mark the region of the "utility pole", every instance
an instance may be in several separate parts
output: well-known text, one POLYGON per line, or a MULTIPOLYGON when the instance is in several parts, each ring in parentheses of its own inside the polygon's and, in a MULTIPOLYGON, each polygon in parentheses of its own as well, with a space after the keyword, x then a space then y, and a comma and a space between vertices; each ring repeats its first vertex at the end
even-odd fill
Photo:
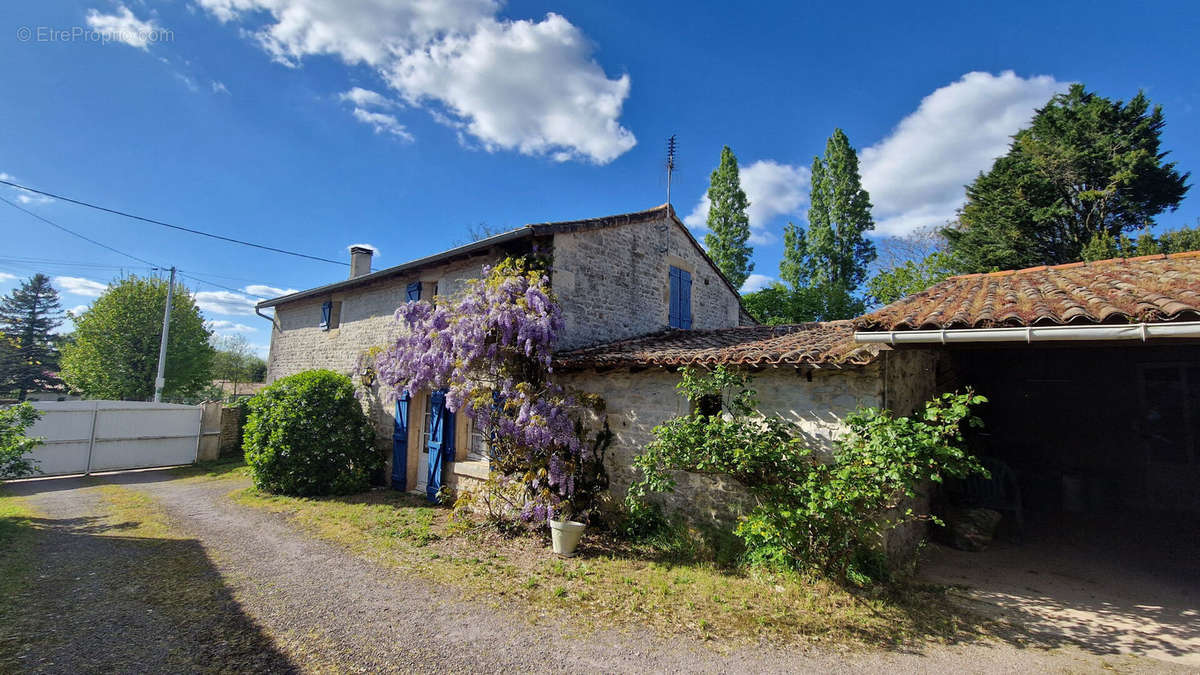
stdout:
POLYGON ((169 320, 171 313, 176 269, 173 265, 170 269, 170 278, 165 310, 163 320, 162 332, 155 385, 154 402, 161 402, 162 392, 165 386, 165 369, 169 330, 169 320))
POLYGON ((677 142, 676 135, 673 134, 668 140, 667 147, 668 145, 667 162, 667 204, 671 205, 671 191, 672 175, 675 168, 675 159, 677 142))

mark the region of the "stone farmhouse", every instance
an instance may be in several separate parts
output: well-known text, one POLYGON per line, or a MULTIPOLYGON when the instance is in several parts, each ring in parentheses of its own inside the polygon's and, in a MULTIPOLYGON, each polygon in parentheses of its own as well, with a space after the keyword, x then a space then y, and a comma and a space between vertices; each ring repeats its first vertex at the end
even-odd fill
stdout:
MULTIPOLYGON (((798 423, 813 444, 832 449, 847 413, 861 406, 881 407, 903 416, 935 394, 971 384, 992 401, 983 412, 987 432, 970 439, 978 451, 1011 468, 1026 502, 1017 508, 1071 509, 1098 513, 1113 509, 1164 509, 1200 515, 1200 253, 1076 264, 953 278, 859 319, 788 326, 758 326, 741 306, 737 290, 724 278, 668 204, 654 209, 602 218, 531 225, 373 273, 368 249, 352 249, 351 278, 260 303, 275 310, 268 380, 317 367, 352 373, 362 353, 387 341, 395 308, 409 300, 452 294, 502 256, 538 250, 553 254, 552 284, 566 323, 555 365, 561 383, 604 396, 614 440, 607 457, 612 490, 619 497, 633 480, 631 460, 651 438, 652 427, 686 412, 687 403, 675 390, 680 366, 727 364, 752 371, 763 412, 780 414, 798 423)), ((450 487, 488 475, 484 444, 467 422, 443 411, 439 395, 422 392, 392 405, 371 407, 381 450, 391 453, 390 480, 394 488, 423 491, 443 482, 450 487)), ((669 506, 696 518, 724 518, 742 502, 739 487, 699 475, 682 480, 669 506)), ((918 531, 899 536, 895 546, 910 547, 918 531)))

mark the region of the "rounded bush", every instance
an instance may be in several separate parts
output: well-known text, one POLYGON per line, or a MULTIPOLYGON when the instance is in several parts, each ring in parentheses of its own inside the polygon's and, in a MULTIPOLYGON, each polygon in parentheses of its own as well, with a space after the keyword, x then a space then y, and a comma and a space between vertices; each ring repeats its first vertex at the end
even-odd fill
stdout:
POLYGON ((257 487, 271 493, 294 496, 313 496, 354 493, 367 489, 371 476, 381 469, 384 459, 374 446, 374 432, 356 397, 350 377, 327 370, 311 370, 280 379, 262 390, 250 400, 243 441, 245 456, 257 487))

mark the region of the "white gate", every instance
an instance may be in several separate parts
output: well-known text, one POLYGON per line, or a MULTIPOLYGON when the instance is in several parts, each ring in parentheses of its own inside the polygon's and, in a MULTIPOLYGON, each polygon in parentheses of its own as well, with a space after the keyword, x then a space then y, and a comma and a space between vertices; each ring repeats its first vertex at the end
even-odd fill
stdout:
POLYGON ((196 460, 200 432, 201 406, 141 402, 88 400, 32 403, 43 415, 25 434, 30 437, 44 437, 44 443, 28 455, 37 461, 40 475, 60 475, 189 464, 196 460))

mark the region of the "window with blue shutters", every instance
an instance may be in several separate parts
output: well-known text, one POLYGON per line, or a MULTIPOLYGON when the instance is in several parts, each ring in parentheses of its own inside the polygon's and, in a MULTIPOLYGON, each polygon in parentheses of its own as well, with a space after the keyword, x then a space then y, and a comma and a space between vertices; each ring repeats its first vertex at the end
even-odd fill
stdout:
POLYGON ((320 328, 327 331, 338 328, 340 323, 340 311, 342 302, 338 301, 325 301, 322 306, 322 312, 320 328))
POLYGON ((669 269, 669 326, 673 328, 686 329, 692 329, 691 276, 689 272, 676 267, 672 266, 669 269))

